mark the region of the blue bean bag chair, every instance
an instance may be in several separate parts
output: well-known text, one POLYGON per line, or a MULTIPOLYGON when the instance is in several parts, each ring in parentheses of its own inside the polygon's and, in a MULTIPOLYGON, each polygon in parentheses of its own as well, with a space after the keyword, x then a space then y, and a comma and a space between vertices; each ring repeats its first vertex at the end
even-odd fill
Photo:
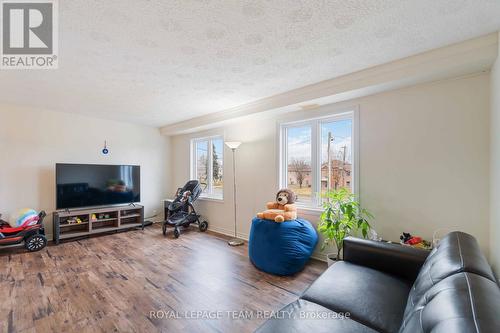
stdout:
POLYGON ((302 270, 313 252, 318 240, 318 236, 314 228, 311 223, 303 219, 298 219, 279 223, 269 220, 254 218, 252 222, 248 246, 250 260, 255 266, 265 272, 277 275, 291 275, 302 270))

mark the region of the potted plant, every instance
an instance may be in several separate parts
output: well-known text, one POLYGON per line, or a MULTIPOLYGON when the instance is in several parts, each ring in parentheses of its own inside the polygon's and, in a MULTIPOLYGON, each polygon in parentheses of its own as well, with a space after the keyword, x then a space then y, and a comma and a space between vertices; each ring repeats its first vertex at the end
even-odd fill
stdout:
POLYGON ((348 236, 360 232, 363 237, 366 238, 371 227, 367 219, 373 219, 372 214, 362 208, 354 195, 344 188, 336 190, 328 191, 322 196, 326 199, 323 205, 324 210, 320 217, 320 222, 318 226, 318 231, 322 233, 325 238, 321 248, 322 252, 326 246, 332 243, 336 246, 337 253, 327 254, 327 260, 329 266, 339 260, 343 245, 343 239, 348 236))

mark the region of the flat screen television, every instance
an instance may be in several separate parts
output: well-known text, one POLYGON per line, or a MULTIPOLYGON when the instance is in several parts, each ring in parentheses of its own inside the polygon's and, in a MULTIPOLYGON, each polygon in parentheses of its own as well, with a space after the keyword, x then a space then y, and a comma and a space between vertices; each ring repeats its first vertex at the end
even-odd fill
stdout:
POLYGON ((131 203, 140 202, 140 166, 128 165, 107 165, 85 164, 58 164, 56 166, 56 205, 57 209, 64 209, 131 203))

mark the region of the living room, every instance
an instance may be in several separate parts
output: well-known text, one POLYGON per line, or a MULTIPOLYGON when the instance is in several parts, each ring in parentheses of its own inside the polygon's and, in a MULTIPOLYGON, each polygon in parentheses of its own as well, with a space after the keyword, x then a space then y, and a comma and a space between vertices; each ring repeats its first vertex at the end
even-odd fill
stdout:
POLYGON ((3 0, 2 4, 2 60, 0 70, 0 261, 3 267, 0 280, 4 295, 0 310, 0 330, 7 332, 117 331, 122 332, 229 332, 498 332, 500 255, 500 3, 496 1, 181 1, 32 1, 3 0))

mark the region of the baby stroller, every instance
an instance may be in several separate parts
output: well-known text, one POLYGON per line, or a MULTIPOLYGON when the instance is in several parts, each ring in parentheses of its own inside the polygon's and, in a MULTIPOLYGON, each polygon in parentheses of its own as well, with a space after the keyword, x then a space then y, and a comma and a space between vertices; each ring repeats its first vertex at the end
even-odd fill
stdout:
POLYGON ((47 244, 47 239, 44 234, 43 221, 46 215, 45 211, 41 211, 35 219, 36 224, 22 226, 13 228, 5 221, 1 220, 1 213, 0 216, 0 246, 2 246, 18 244, 24 241, 24 245, 27 250, 31 252, 38 251, 44 248, 47 244))
POLYGON ((200 221, 201 215, 197 214, 193 206, 193 204, 201 194, 203 190, 198 180, 189 180, 182 188, 178 188, 174 201, 170 203, 167 209, 168 210, 166 218, 162 225, 163 235, 166 236, 167 230, 167 226, 174 227, 174 237, 177 238, 180 236, 180 232, 179 227, 181 226, 187 228, 193 223, 197 224, 200 231, 205 232, 208 227, 208 222, 204 220, 200 221))

